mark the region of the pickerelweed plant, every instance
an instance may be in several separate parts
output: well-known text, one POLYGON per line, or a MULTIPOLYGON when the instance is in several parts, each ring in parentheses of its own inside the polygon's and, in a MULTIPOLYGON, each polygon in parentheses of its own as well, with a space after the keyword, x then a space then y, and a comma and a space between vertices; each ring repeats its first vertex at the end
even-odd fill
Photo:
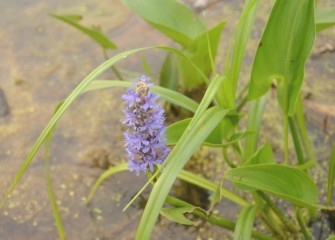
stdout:
MULTIPOLYGON (((97 180, 88 198, 89 202, 102 181, 113 174, 123 171, 132 170, 138 175, 141 171, 150 173, 147 182, 125 209, 140 195, 145 187, 152 184, 152 190, 137 229, 136 240, 150 239, 155 224, 160 214, 180 224, 197 225, 185 217, 184 213, 190 213, 210 223, 233 231, 234 239, 313 239, 313 233, 309 226, 310 219, 315 218, 320 210, 329 211, 334 209, 332 204, 335 169, 335 146, 329 158, 329 165, 327 199, 327 203, 318 203, 318 196, 316 184, 309 174, 309 170, 317 163, 308 134, 305 120, 301 90, 304 79, 304 68, 313 46, 316 33, 335 24, 335 9, 315 9, 314 0, 276 0, 274 4, 262 35, 258 42, 250 77, 241 94, 236 94, 244 56, 259 4, 259 0, 246 0, 238 23, 229 44, 222 74, 216 70, 214 62, 220 38, 225 22, 221 22, 213 28, 208 30, 205 23, 183 4, 173 0, 123 0, 127 5, 151 25, 180 45, 180 48, 161 46, 147 47, 126 51, 109 58, 106 53, 106 49, 115 49, 116 45, 109 40, 100 30, 87 28, 78 23, 80 17, 72 15, 52 15, 82 31, 98 43, 103 49, 107 60, 89 74, 57 108, 52 118, 41 134, 1 202, 1 208, 20 179, 43 142, 48 146, 53 129, 62 115, 77 97, 83 92, 112 87, 129 88, 123 98, 126 104, 124 124, 131 128, 125 133, 126 149, 130 162, 111 167, 97 180), (128 56, 153 49, 159 49, 168 53, 160 71, 159 83, 163 86, 152 86, 145 77, 140 77, 134 86, 131 82, 120 80, 134 78, 124 77, 114 65, 128 56), (220 178, 232 182, 237 189, 244 191, 242 196, 221 186, 221 182, 214 182, 183 169, 192 155, 202 145, 218 148, 222 150, 222 158, 230 167, 220 174, 220 178), (277 86, 278 100, 283 117, 283 161, 278 161, 273 154, 271 143, 267 143, 261 146, 259 136, 262 131, 261 123, 268 92, 273 83, 277 86), (213 193, 210 206, 207 210, 171 196, 170 191, 177 177, 213 193), (167 127, 166 132, 166 144, 173 146, 171 152, 165 147, 163 117, 163 109, 155 103, 156 97, 158 93, 161 98, 193 113, 192 118, 183 119, 167 127), (212 211, 222 198, 236 203, 242 209, 235 220, 216 215, 212 211), (206 84, 206 91, 199 103, 177 91, 179 83, 185 89, 206 84), (96 80, 99 75, 112 67, 119 80, 96 80), (277 198, 291 203, 293 212, 285 213, 281 205, 276 204, 277 198), (289 134, 292 138, 296 156, 289 156, 289 134), (266 229, 254 228, 255 219, 260 220, 266 229), (241 123, 242 118, 246 118, 246 126, 241 123), (249 107, 243 108, 247 103, 249 107)), ((50 181, 47 162, 47 170, 49 193, 60 238, 65 240, 65 235, 50 181)))
POLYGON ((146 172, 146 170, 154 171, 154 166, 159 165, 163 162, 170 151, 169 150, 166 145, 166 140, 164 134, 166 128, 163 123, 164 119, 164 111, 159 104, 155 103, 159 96, 150 91, 151 84, 149 84, 149 78, 145 76, 141 76, 135 84, 136 89, 128 88, 127 93, 122 96, 125 101, 126 109, 124 110, 125 118, 123 122, 129 129, 124 133, 126 150, 129 158, 129 171, 135 171, 138 176, 141 171, 146 172))

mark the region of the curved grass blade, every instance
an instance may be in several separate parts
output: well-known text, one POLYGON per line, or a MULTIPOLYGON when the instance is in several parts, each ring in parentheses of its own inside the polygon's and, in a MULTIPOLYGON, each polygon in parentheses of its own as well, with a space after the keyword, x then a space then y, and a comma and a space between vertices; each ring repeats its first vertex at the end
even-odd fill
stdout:
MULTIPOLYGON (((54 115, 48 123, 36 141, 32 149, 25 160, 15 177, 11 185, 7 191, 0 204, 0 210, 7 199, 9 195, 13 190, 23 175, 32 160, 43 142, 47 136, 67 109, 72 103, 89 85, 93 80, 105 71, 118 62, 122 60, 128 56, 139 52, 151 49, 161 49, 167 51, 173 52, 177 54, 182 57, 187 58, 185 55, 176 49, 168 47, 162 46, 156 46, 152 47, 140 48, 127 51, 120 53, 106 61, 99 66, 83 79, 78 85, 64 101, 60 108, 56 111, 54 115)), ((208 81, 207 77, 203 73, 200 69, 195 66, 192 62, 190 62, 194 67, 195 71, 208 81)))
POLYGON ((240 184, 252 189, 259 190, 273 194, 289 201, 296 205, 311 208, 318 208, 323 206, 317 205, 317 189, 315 184, 307 174, 299 169, 282 165, 272 164, 260 164, 256 165, 250 165, 237 168, 227 171, 224 177, 232 182, 240 184))
MULTIPOLYGON (((219 185, 212 182, 200 176, 198 176, 190 172, 183 170, 179 173, 178 178, 180 179, 212 192, 215 192, 219 185)), ((87 198, 86 203, 86 204, 90 202, 96 191, 102 182, 112 175, 123 171, 127 171, 128 169, 128 163, 124 163, 110 168, 100 175, 98 179, 95 183, 87 198)), ((244 206, 248 203, 244 199, 232 192, 226 189, 221 187, 221 196, 222 196, 242 206, 244 206)))
MULTIPOLYGON (((167 101, 176 105, 184 108, 192 112, 195 112, 199 105, 196 101, 193 100, 178 92, 165 88, 158 86, 152 86, 150 89, 157 94, 161 96, 161 98, 167 101)), ((114 80, 95 80, 89 85, 85 91, 90 91, 94 90, 107 88, 112 87, 134 87, 134 86, 131 82, 114 80)))
POLYGON ((220 105, 227 108, 235 108, 236 93, 237 85, 246 49, 247 44, 254 21, 258 7, 258 0, 247 0, 244 4, 243 11, 241 15, 240 19, 233 37, 230 41, 228 51, 225 62, 225 75, 227 79, 221 86, 219 92, 220 97, 219 100, 220 105), (231 45, 234 44, 234 46, 231 45))
POLYGON ((53 188, 49 171, 49 165, 47 159, 46 162, 46 166, 45 164, 46 170, 46 174, 48 190, 48 193, 50 200, 52 206, 53 214, 58 232, 59 238, 59 239, 64 240, 66 239, 64 231, 62 222, 57 204, 56 199, 53 188))
POLYGON ((64 15, 48 14, 51 16, 68 24, 74 27, 82 32, 88 36, 97 43, 104 49, 115 49, 117 48, 115 44, 103 33, 101 32, 99 28, 96 27, 88 28, 78 23, 83 18, 79 15, 64 15))
POLYGON ((335 173, 335 144, 334 144, 332 149, 332 153, 331 153, 329 165, 328 179, 328 183, 327 200, 327 205, 330 206, 333 194, 334 185, 335 173))
POLYGON ((123 163, 121 164, 110 168, 101 174, 98 179, 95 183, 90 192, 86 200, 86 204, 88 204, 90 202, 96 191, 102 182, 107 178, 114 174, 124 171, 128 170, 128 163, 123 163))
POLYGON ((244 207, 238 217, 234 232, 234 240, 246 240, 251 239, 252 231, 253 226, 255 217, 259 206, 249 205, 248 206, 244 207))
MULTIPOLYGON (((56 225, 58 232, 59 237, 61 240, 65 240, 66 238, 63 227, 62 219, 61 218, 56 200, 56 197, 54 192, 52 183, 49 171, 49 158, 50 156, 49 147, 52 135, 55 127, 53 127, 48 134, 45 140, 45 166, 47 185, 49 198, 50 200, 56 225)), ((54 113, 58 111, 58 109, 62 106, 63 102, 62 100, 57 106, 54 112, 54 113)))
MULTIPOLYGON (((166 160, 167 163, 161 175, 155 184, 153 188, 142 216, 137 232, 136 239, 149 239, 158 216, 172 185, 179 173, 190 157, 206 138, 215 127, 229 111, 219 107, 212 107, 199 116, 195 116, 190 124, 190 131, 185 131, 183 136, 169 155, 166 160)), ((201 104, 199 108, 201 108, 201 104)))

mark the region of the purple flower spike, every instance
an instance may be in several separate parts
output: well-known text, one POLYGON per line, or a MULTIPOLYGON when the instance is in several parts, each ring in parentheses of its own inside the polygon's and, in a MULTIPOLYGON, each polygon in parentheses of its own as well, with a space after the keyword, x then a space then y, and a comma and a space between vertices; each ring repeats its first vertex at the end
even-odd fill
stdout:
POLYGON ((124 111, 125 117, 123 123, 128 127, 128 131, 124 134, 125 138, 125 144, 127 155, 129 159, 129 167, 130 171, 136 171, 136 175, 139 175, 141 171, 146 172, 147 169, 153 172, 154 170, 154 165, 160 165, 165 159, 170 151, 165 144, 166 140, 164 134, 166 128, 163 124, 164 118, 164 111, 156 101, 159 97, 152 92, 150 92, 150 87, 154 84, 150 84, 147 76, 142 75, 134 84, 137 89, 127 88, 127 94, 122 95, 122 97, 125 101, 126 108, 124 111))

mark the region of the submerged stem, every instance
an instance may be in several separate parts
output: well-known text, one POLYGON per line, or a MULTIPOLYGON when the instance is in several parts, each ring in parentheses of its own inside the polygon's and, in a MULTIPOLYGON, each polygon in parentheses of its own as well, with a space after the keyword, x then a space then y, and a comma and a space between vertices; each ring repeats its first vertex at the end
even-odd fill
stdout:
MULTIPOLYGON (((227 219, 223 218, 213 215, 206 215, 203 211, 199 210, 195 207, 194 211, 193 209, 193 214, 203 219, 212 224, 229 230, 234 231, 236 223, 227 219)), ((179 199, 175 198, 171 196, 168 196, 166 200, 168 203, 174 206, 179 207, 192 207, 194 206, 190 204, 179 199)), ((256 239, 263 240, 273 240, 275 239, 264 234, 254 231, 252 231, 252 237, 256 239)))
POLYGON ((264 192, 260 191, 257 191, 258 194, 266 203, 273 211, 279 218, 284 225, 292 232, 295 233, 298 231, 296 227, 292 221, 288 218, 285 215, 281 209, 271 200, 269 196, 267 196, 264 192))
POLYGON ((297 218, 300 228, 305 240, 312 240, 312 238, 308 232, 308 230, 307 229, 301 213, 301 209, 300 208, 296 208, 296 214, 297 218))

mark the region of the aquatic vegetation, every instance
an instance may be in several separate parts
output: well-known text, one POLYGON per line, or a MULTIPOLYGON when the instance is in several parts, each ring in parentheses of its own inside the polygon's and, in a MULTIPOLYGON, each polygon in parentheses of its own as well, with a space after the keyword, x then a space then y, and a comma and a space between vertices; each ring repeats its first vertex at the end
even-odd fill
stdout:
MULTIPOLYGON (((49 144, 51 135, 57 122, 76 98, 86 91, 112 87, 128 88, 123 96, 126 107, 123 123, 130 129, 124 134, 129 163, 111 167, 98 179, 89 196, 88 201, 92 198, 100 183, 108 177, 119 172, 129 170, 139 175, 141 171, 148 173, 148 181, 129 203, 124 210, 142 193, 144 188, 152 183, 152 190, 137 229, 136 239, 150 239, 159 214, 179 224, 196 225, 184 213, 189 213, 210 223, 233 231, 234 239, 312 239, 313 235, 308 222, 321 210, 331 212, 334 208, 332 204, 334 182, 335 146, 329 158, 327 204, 318 201, 319 194, 316 183, 308 172, 317 162, 312 149, 305 120, 301 90, 304 80, 304 69, 318 32, 335 24, 335 9, 316 9, 314 0, 298 0, 294 1, 276 0, 256 49, 250 79, 238 94, 238 86, 246 48, 257 13, 259 0, 246 0, 238 23, 228 46, 222 73, 215 65, 215 60, 225 22, 221 21, 215 27, 208 30, 204 21, 184 5, 172 0, 125 0, 126 4, 152 26, 173 40, 179 47, 156 46, 135 49, 122 52, 110 58, 106 55, 106 61, 90 73, 56 109, 54 115, 36 142, 2 201, 2 206, 24 173, 43 142, 49 144), (168 52, 160 71, 159 86, 153 86, 144 75, 133 85, 132 78, 121 75, 114 65, 129 56, 154 49, 168 52), (239 195, 221 186, 221 181, 214 182, 183 168, 201 145, 218 148, 223 152, 221 158, 231 167, 224 170, 218 178, 232 182, 244 195, 239 195), (283 118, 282 161, 278 160, 273 152, 271 142, 260 145, 264 109, 271 86, 276 87, 278 101, 283 118), (177 178, 210 191, 212 195, 210 206, 206 209, 181 200, 171 195, 171 189, 177 178), (188 111, 193 117, 175 122, 166 128, 163 124, 164 110, 155 102, 159 97, 188 111), (215 214, 213 210, 222 197, 237 204, 241 209, 236 221, 215 214), (199 103, 178 89, 193 89, 202 86, 206 89, 199 103), (112 67, 119 80, 97 80, 98 76, 112 67), (275 199, 291 203, 293 211, 287 213, 275 199), (294 155, 289 155, 289 135, 293 139, 294 155), (256 219, 263 223, 261 228, 254 228, 256 219), (171 151, 166 147, 166 143, 172 145, 171 151), (246 118, 246 126, 241 122, 246 118), (161 11, 162 3, 166 9, 161 11)), ((105 50, 117 47, 101 32, 83 27, 78 22, 78 17, 52 15, 87 34, 105 50)), ((60 238, 65 238, 50 179, 47 180, 60 238)))

